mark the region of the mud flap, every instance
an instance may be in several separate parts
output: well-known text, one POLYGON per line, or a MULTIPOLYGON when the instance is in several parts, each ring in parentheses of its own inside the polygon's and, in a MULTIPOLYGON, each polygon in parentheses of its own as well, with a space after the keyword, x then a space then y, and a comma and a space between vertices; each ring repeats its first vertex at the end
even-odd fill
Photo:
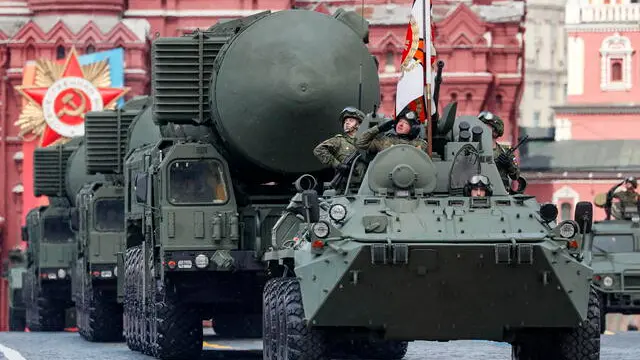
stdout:
POLYGON ((125 253, 121 252, 116 253, 117 263, 117 270, 115 275, 117 276, 117 303, 123 303, 124 299, 124 272, 125 274, 124 267, 125 267, 124 260, 124 254, 125 253))

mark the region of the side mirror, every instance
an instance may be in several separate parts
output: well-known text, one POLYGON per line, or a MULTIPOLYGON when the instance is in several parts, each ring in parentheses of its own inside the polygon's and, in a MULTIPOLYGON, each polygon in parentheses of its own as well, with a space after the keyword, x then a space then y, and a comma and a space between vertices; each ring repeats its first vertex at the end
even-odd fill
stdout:
POLYGON ((577 203, 575 208, 574 219, 579 225, 581 234, 587 234, 591 232, 593 221, 593 206, 591 202, 583 201, 577 203))
POLYGON ((135 179, 135 190, 136 202, 141 203, 146 203, 147 199, 147 174, 145 173, 137 173, 135 179))
POLYGON ((317 223, 320 219, 320 209, 317 192, 314 190, 306 190, 302 192, 302 201, 305 209, 307 213, 307 221, 311 223, 317 223))
POLYGON ((70 211, 70 226, 73 231, 76 232, 79 230, 79 210, 76 208, 75 208, 70 211))
POLYGON ((22 226, 21 229, 21 236, 23 241, 28 242, 29 242, 29 236, 28 231, 26 226, 22 226))

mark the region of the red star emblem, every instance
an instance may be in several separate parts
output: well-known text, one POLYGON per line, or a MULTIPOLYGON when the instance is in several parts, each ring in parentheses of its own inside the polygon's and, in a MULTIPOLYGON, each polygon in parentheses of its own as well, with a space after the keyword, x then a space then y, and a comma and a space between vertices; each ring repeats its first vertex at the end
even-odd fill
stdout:
POLYGON ((76 51, 73 47, 65 63, 61 76, 49 87, 18 88, 18 91, 30 101, 42 109, 46 125, 41 141, 41 147, 48 146, 62 137, 72 138, 84 135, 84 118, 86 113, 90 111, 100 111, 110 106, 128 92, 129 88, 118 88, 96 87, 89 81, 85 79, 85 75, 77 57, 76 51))

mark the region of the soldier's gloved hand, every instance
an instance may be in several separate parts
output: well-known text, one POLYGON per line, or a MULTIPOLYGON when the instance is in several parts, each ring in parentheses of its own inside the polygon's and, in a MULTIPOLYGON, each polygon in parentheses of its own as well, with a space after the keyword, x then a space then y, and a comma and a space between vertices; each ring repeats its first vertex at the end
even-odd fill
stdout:
POLYGON ((380 132, 385 132, 391 130, 394 126, 395 121, 392 119, 380 123, 378 126, 377 124, 377 126, 380 132))
POLYGON ((503 153, 504 154, 500 154, 495 160, 496 165, 497 165, 504 168, 508 168, 512 165, 512 161, 509 159, 507 155, 503 153))
POLYGON ((337 166, 336 170, 340 172, 348 172, 350 170, 350 166, 341 163, 337 166))

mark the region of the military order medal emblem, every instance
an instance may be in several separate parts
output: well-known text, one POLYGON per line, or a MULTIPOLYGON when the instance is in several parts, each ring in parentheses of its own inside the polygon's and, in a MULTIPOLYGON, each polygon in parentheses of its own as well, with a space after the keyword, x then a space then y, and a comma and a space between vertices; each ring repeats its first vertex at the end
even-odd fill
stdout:
POLYGON ((73 49, 63 65, 47 60, 37 61, 35 87, 16 87, 17 91, 28 100, 16 125, 20 126, 22 135, 30 133, 41 136, 41 146, 47 146, 65 141, 71 138, 84 135, 84 117, 87 112, 114 108, 116 101, 128 92, 129 88, 111 88, 111 83, 108 63, 104 60, 84 66, 80 65, 75 49, 73 49))

